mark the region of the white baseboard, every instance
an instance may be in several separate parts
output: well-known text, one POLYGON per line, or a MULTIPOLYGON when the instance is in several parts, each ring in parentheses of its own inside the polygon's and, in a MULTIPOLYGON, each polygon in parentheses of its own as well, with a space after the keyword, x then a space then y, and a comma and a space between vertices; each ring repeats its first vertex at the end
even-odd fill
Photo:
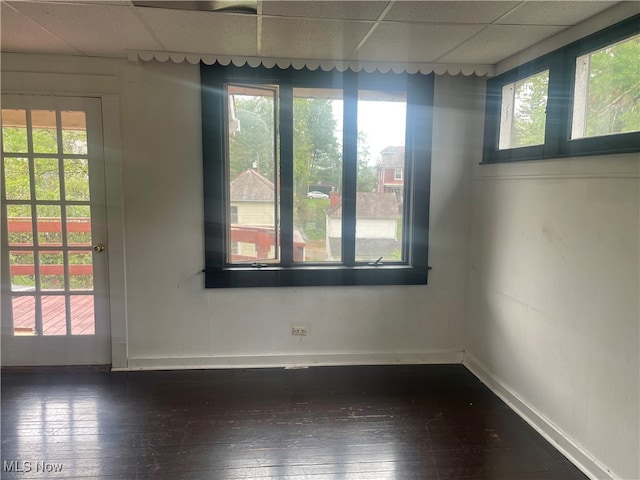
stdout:
POLYGON ((214 356, 200 357, 136 357, 128 359, 127 367, 113 368, 112 371, 156 370, 234 368, 275 368, 280 367, 297 368, 313 366, 383 365, 416 364, 461 364, 463 359, 463 351, 444 350, 444 351, 409 352, 335 353, 328 354, 264 355, 214 356))
POLYGON ((488 369, 469 353, 464 353, 463 365, 493 392, 567 458, 592 480, 621 480, 613 472, 596 459, 580 445, 521 397, 501 380, 488 371, 488 369))

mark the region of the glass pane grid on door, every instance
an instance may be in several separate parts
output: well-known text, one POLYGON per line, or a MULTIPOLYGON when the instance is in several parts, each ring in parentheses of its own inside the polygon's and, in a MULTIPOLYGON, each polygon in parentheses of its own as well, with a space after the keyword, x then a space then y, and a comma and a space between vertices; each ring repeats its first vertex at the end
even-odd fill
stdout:
POLYGON ((95 335, 94 283, 88 149, 85 112, 75 111, 23 109, 2 109, 2 193, 5 209, 6 248, 11 292, 12 331, 14 336, 37 335, 51 336, 68 335, 95 335))

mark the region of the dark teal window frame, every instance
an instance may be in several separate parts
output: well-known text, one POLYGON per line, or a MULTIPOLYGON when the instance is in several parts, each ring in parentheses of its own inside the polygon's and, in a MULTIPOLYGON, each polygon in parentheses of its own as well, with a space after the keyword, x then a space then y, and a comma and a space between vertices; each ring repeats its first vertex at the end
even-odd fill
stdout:
POLYGON ((481 164, 485 164, 584 156, 640 152, 640 132, 634 132, 576 139, 571 139, 572 115, 573 111, 575 72, 577 58, 590 52, 595 51, 640 33, 640 15, 636 15, 493 78, 487 81, 483 159, 481 164), (506 85, 545 70, 549 70, 548 98, 546 115, 545 142, 541 145, 505 149, 499 150, 500 120, 502 101, 502 88, 506 85))
POLYGON ((434 75, 354 72, 318 71, 258 67, 258 68, 201 64, 204 202, 205 224, 205 288, 296 286, 391 285, 426 284, 428 280, 428 254, 431 153, 434 75), (278 84, 284 93, 295 87, 342 88, 344 104, 343 129, 343 183, 342 188, 343 216, 342 263, 327 265, 305 265, 293 263, 290 252, 293 233, 293 142, 291 99, 286 93, 281 94, 279 124, 280 157, 281 263, 274 265, 259 266, 231 265, 226 261, 229 248, 226 232, 228 215, 226 197, 226 141, 225 137, 226 99, 226 85, 235 82, 278 84), (355 262, 355 207, 357 172, 357 105, 359 89, 375 89, 407 92, 407 106, 405 153, 405 240, 406 261, 381 265, 355 262))

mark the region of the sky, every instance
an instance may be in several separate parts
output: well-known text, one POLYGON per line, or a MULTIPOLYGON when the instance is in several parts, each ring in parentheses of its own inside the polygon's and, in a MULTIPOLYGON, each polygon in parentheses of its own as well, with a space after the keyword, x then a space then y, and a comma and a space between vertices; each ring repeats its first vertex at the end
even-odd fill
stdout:
MULTIPOLYGON (((370 160, 370 165, 375 165, 379 152, 388 146, 400 146, 405 144, 406 103, 402 102, 380 101, 358 101, 358 130, 366 134, 369 146, 370 160)), ((342 132, 342 101, 336 100, 331 103, 337 123, 337 131, 342 132)), ((337 138, 343 138, 340 133, 337 138)))

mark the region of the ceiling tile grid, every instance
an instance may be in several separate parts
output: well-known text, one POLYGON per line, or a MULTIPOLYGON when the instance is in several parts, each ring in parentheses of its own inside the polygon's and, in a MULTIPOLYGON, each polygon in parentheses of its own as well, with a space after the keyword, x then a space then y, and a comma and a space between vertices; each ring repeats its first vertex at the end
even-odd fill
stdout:
POLYGON ((536 43, 561 31, 564 27, 554 26, 535 26, 489 25, 481 30, 480 32, 437 59, 438 62, 449 63, 478 63, 495 64, 501 60, 519 52, 536 43))
POLYGON ((333 59, 347 59, 349 55, 358 45, 373 25, 373 22, 340 21, 299 18, 293 25, 287 18, 267 18, 262 19, 262 29, 264 34, 262 40, 262 55, 269 57, 284 58, 333 59))
POLYGON ((157 36, 168 51, 179 52, 212 53, 231 55, 245 55, 252 56, 257 54, 257 17, 252 15, 231 14, 208 12, 183 11, 136 7, 142 20, 157 36))
POLYGON ((100 4, 91 5, 62 3, 58 4, 27 2, 11 2, 12 6, 41 26, 51 32, 86 55, 95 56, 113 56, 128 49, 156 49, 163 48, 147 31, 130 8, 125 8, 100 4))
POLYGON ((475 65, 494 65, 550 37, 619 3, 607 0, 591 1, 377 1, 300 1, 258 0, 257 14, 245 14, 178 10, 133 6, 132 1, 48 0, 25 2, 1 0, 2 6, 0 22, 2 51, 113 57, 126 57, 139 52, 158 52, 262 58, 368 62, 443 63, 475 65))
POLYGON ((2 50, 21 53, 29 53, 33 52, 42 53, 64 55, 77 55, 83 53, 44 29, 33 21, 8 5, 3 3, 0 8, 1 29, 0 42, 2 46, 2 50))
POLYGON ((516 1, 399 1, 394 2, 390 10, 384 17, 385 21, 432 23, 447 23, 456 24, 460 23, 489 24, 523 2, 516 1))
POLYGON ((351 58, 364 61, 376 61, 433 62, 440 56, 482 29, 483 25, 430 25, 390 23, 382 22, 373 32, 366 42, 351 58))
POLYGON ((316 18, 354 20, 377 20, 388 4, 388 1, 307 1, 264 1, 262 4, 262 15, 267 16, 316 18))
POLYGON ((523 25, 545 25, 572 26, 612 6, 616 2, 598 1, 571 1, 564 0, 560 1, 530 1, 524 2, 516 8, 506 14, 496 22, 500 24, 523 25))

